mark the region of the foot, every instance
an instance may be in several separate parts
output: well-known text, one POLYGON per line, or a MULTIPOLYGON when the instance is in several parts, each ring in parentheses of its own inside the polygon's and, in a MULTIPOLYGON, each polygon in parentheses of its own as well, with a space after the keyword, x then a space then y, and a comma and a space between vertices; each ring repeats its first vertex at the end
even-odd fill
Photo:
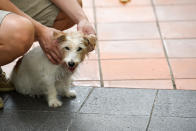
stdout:
POLYGON ((65 97, 71 98, 75 98, 76 97, 76 93, 75 90, 70 90, 65 93, 65 97))
POLYGON ((0 96, 0 109, 3 109, 4 105, 3 100, 0 96))
POLYGON ((53 107, 54 108, 62 106, 62 102, 57 99, 51 99, 48 101, 49 107, 53 107))
POLYGON ((7 92, 15 90, 15 88, 11 85, 9 81, 6 77, 5 71, 4 73, 1 68, 0 66, 0 92, 7 92))

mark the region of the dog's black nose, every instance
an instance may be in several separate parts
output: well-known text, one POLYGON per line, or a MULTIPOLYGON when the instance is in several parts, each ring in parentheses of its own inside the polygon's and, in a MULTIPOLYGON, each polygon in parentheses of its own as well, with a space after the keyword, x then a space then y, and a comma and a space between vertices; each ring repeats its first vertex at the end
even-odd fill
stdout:
POLYGON ((68 64, 70 67, 74 67, 75 63, 72 61, 70 62, 68 62, 68 64))

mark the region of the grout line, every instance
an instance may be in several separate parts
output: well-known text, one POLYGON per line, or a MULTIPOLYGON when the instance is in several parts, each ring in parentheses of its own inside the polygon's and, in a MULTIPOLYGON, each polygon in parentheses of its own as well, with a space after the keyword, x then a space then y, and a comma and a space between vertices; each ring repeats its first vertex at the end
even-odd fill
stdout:
POLYGON ((159 20, 161 24, 162 23, 167 23, 172 22, 170 23, 175 22, 196 22, 196 19, 178 19, 180 20, 175 19, 173 20, 159 20))
POLYGON ((149 128, 152 117, 153 112, 156 100, 157 100, 159 90, 157 90, 155 96, 152 107, 149 119, 146 129, 146 131, 148 131, 148 127, 149 128))
MULTIPOLYGON (((98 41, 99 42, 97 39, 97 47, 98 61, 99 68, 100 82, 100 86, 103 87, 104 87, 103 77, 101 65, 100 56, 100 49, 98 41)), ((93 7, 94 21, 95 25, 94 23, 95 27, 95 29, 98 37, 97 27, 97 23, 96 12, 95 0, 91 1, 93 2, 93 7)))
POLYGON ((170 57, 170 59, 182 59, 180 60, 185 59, 196 59, 196 57, 170 57))
MULTIPOLYGON (((148 20, 150 21, 146 20, 141 20, 139 21, 118 21, 106 22, 108 21, 104 22, 99 22, 96 24, 103 24, 101 25, 105 24, 103 25, 110 24, 120 24, 125 23, 128 24, 126 23, 131 24, 139 23, 137 24, 144 23, 154 23, 157 21, 155 20, 148 20)), ((196 19, 182 19, 176 20, 178 19, 174 20, 176 19, 172 20, 159 20, 161 24, 162 23, 174 23, 177 22, 175 23, 180 22, 196 22, 196 19)))
POLYGON ((144 79, 139 79, 135 78, 137 79, 109 79, 107 80, 107 79, 103 81, 134 81, 140 80, 139 81, 141 80, 170 80, 170 78, 165 78, 155 79, 151 78, 151 79, 150 78, 144 79))
POLYGON ((145 57, 147 58, 143 57, 140 57, 136 58, 138 57, 133 58, 135 57, 132 57, 128 58, 102 58, 101 61, 115 60, 142 60, 140 59, 144 60, 155 59, 165 59, 165 57, 145 57))
MULTIPOLYGON (((156 20, 139 20, 137 21, 119 21, 105 22, 99 22, 96 24, 106 24, 104 25, 109 24, 123 24, 121 23, 130 24, 140 23, 138 24, 145 23, 143 24, 148 23, 156 23, 156 20)), ((180 20, 175 19, 173 20, 159 20, 161 24, 162 23, 168 23, 183 22, 196 22, 196 19, 178 19, 180 20)))
POLYGON ((69 131, 72 125, 74 119, 75 118, 71 119, 66 129, 66 131, 69 131))
POLYGON ((101 115, 114 116, 119 116, 132 117, 138 117, 136 116, 143 117, 147 117, 150 115, 136 115, 122 114, 108 113, 80 113, 80 115, 86 115, 84 114, 93 115, 101 115))
POLYGON ((176 38, 172 37, 174 38, 163 38, 166 40, 195 40, 196 38, 196 37, 192 37, 184 38, 176 38))
MULTIPOLYGON (((151 4, 131 4, 126 6, 112 5, 99 5, 96 7, 101 8, 109 8, 120 7, 118 8, 123 7, 127 7, 125 8, 134 7, 132 6, 136 7, 140 7, 151 6, 151 4)), ((195 5, 196 7, 196 3, 172 3, 170 4, 155 4, 155 6, 182 6, 193 5, 194 6, 195 5)), ((90 6, 88 7, 87 5, 86 9, 87 7, 90 8, 90 6)))
MULTIPOLYGON (((129 57, 131 58, 102 58, 101 61, 115 60, 138 60, 142 59, 143 60, 156 59, 165 59, 165 57, 145 57, 147 58, 143 57, 140 57, 136 58, 138 57, 133 58, 129 57)), ((195 57, 168 57, 171 59, 196 59, 196 55, 195 57)))
POLYGON ((153 21, 122 21, 110 22, 106 22, 96 23, 99 24, 135 24, 140 23, 138 24, 143 23, 145 23, 143 24, 148 23, 156 23, 156 20, 151 20, 153 21))
POLYGON ((144 21, 141 20, 139 21, 116 21, 106 22, 108 21, 104 22, 99 22, 96 24, 117 24, 126 23, 131 24, 134 23, 132 24, 137 23, 155 23, 155 20, 148 20, 150 21, 146 20, 142 20, 144 21))
MULTIPOLYGON (((142 39, 136 38, 132 38, 134 39, 105 39, 97 40, 101 42, 115 41, 136 41, 149 40, 160 40, 160 38, 146 38, 142 39)), ((176 38, 172 37, 174 38, 164 38, 164 40, 195 40, 196 38, 196 37, 182 38, 176 38)))
MULTIPOLYGON (((164 59, 165 57, 166 56, 163 57, 159 56, 161 57, 157 56, 159 57, 126 57, 112 58, 100 58, 101 61, 108 60, 127 60, 142 59, 164 59)), ((191 57, 185 56, 168 56, 170 60, 171 59, 196 59, 196 56, 189 56, 191 57)), ((90 59, 92 60, 87 60, 90 61, 96 61, 99 59, 90 59)), ((90 81, 100 81, 98 80, 87 80, 90 81)))
POLYGON ((171 3, 169 4, 153 4, 156 6, 178 6, 191 5, 196 5, 196 3, 172 3, 174 4, 171 3))
MULTIPOLYGON (((149 5, 145 4, 147 5, 137 5, 131 4, 133 5, 129 4, 131 5, 125 4, 124 6, 121 2, 120 4, 122 5, 114 5, 106 6, 108 5, 104 6, 99 6, 99 5, 95 7, 98 8, 109 8, 107 9, 114 8, 131 8, 129 7, 134 8, 135 8, 142 7, 140 8, 147 7, 151 7, 150 3, 149 5)), ((93 8, 91 7, 85 7, 88 8, 93 8)))
POLYGON ((176 80, 184 80, 182 79, 190 80, 194 79, 195 81, 196 78, 176 78, 176 80))
MULTIPOLYGON (((151 7, 151 5, 149 4, 136 4, 124 5, 120 4, 122 5, 97 5, 96 8, 128 8, 133 7, 131 8, 140 7, 142 8, 143 7, 151 7)), ((91 8, 89 7, 91 6, 87 7, 85 8, 91 8)))
POLYGON ((89 92, 88 96, 86 98, 76 113, 78 114, 79 113, 81 109, 87 101, 90 96, 94 90, 96 88, 93 87, 89 92))
POLYGON ((176 90, 176 87, 175 80, 171 65, 169 61, 169 59, 165 45, 165 42, 162 35, 161 30, 159 23, 158 16, 157 15, 155 6, 153 0, 151 0, 152 5, 154 13, 156 20, 157 28, 159 32, 160 38, 162 42, 162 45, 164 52, 168 65, 171 77, 171 78, 173 85, 173 89, 176 90))
POLYGON ((107 41, 111 42, 112 41, 112 42, 116 41, 114 42, 121 41, 119 42, 128 41, 126 42, 133 41, 144 41, 142 40, 147 41, 159 41, 161 39, 159 38, 155 39, 141 39, 143 40, 139 39, 125 39, 119 40, 121 39, 117 40, 119 39, 114 40, 110 39, 112 40, 99 40, 101 42, 109 42, 107 41))
POLYGON ((3 99, 4 107, 5 105, 8 100, 10 96, 9 95, 5 95, 5 97, 1 99, 3 99))
POLYGON ((101 80, 73 80, 73 82, 89 82, 87 81, 99 82, 101 80))
POLYGON ((177 118, 175 117, 180 118, 194 118, 195 120, 196 117, 190 117, 178 116, 157 116, 157 117, 170 118, 177 118))
MULTIPOLYGON (((160 38, 148 38, 150 39, 144 38, 145 39, 137 38, 130 39, 124 38, 126 39, 100 39, 102 40, 98 39, 98 41, 102 42, 101 41, 103 42, 112 41, 136 41, 149 40, 160 40, 160 38)), ((195 37, 195 39, 196 39, 196 38, 195 37)))

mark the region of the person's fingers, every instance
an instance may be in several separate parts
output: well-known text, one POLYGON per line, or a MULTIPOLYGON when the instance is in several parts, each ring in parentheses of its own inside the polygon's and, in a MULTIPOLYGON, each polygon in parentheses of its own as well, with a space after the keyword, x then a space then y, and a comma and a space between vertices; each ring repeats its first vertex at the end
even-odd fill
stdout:
POLYGON ((57 64, 49 54, 46 54, 46 55, 48 58, 53 64, 57 64))
POLYGON ((89 27, 88 32, 88 34, 92 34, 96 35, 95 30, 94 31, 93 27, 89 27))
POLYGON ((62 59, 62 56, 57 46, 53 44, 53 46, 52 44, 50 48, 47 48, 49 49, 45 51, 47 55, 47 56, 49 59, 53 64, 57 64, 61 63, 62 59))
POLYGON ((96 34, 93 28, 89 27, 85 27, 85 28, 78 30, 80 31, 87 35, 94 34, 95 35, 96 34))
POLYGON ((56 48, 57 49, 53 49, 53 54, 55 55, 58 62, 62 60, 62 57, 59 50, 56 48))
POLYGON ((62 60, 62 57, 63 55, 61 51, 58 46, 58 44, 55 40, 54 45, 55 43, 53 50, 56 55, 57 55, 58 59, 62 60))
POLYGON ((60 61, 63 59, 62 55, 63 57, 62 53, 58 47, 57 46, 54 50, 54 52, 57 56, 60 61))
POLYGON ((52 58, 56 63, 57 64, 59 64, 61 61, 53 51, 52 52, 51 50, 50 55, 52 58))

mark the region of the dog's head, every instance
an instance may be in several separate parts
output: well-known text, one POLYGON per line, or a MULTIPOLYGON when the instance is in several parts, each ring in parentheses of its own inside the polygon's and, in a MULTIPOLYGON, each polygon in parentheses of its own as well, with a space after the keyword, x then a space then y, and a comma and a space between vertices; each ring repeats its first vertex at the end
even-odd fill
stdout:
POLYGON ((81 63, 84 59, 86 55, 88 55, 89 52, 93 51, 96 45, 96 36, 94 35, 85 35, 80 32, 72 32, 66 33, 60 32, 62 33, 54 33, 54 37, 57 41, 57 44, 58 42, 60 48, 63 53, 63 60, 64 66, 65 66, 72 72, 75 70, 79 63, 81 63))

